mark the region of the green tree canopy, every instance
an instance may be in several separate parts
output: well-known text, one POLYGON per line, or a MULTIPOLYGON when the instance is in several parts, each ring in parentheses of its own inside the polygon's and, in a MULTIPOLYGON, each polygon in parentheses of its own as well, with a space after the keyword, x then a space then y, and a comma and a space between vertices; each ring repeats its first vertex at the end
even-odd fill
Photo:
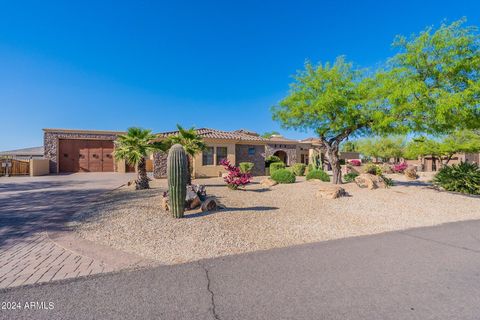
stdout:
POLYGON ((277 131, 269 131, 271 132, 266 132, 261 135, 261 137, 266 139, 270 138, 274 135, 279 135, 281 134, 277 131))
POLYGON ((401 136, 387 136, 385 137, 375 137, 362 139, 357 142, 357 151, 363 155, 367 157, 371 157, 380 158, 383 160, 387 160, 391 158, 400 158, 404 156, 404 151, 406 143, 405 141, 405 137, 401 136))
POLYGON ((443 24, 437 29, 430 27, 421 32, 410 37, 398 36, 393 45, 400 51, 389 62, 389 71, 378 73, 378 80, 382 83, 383 93, 391 107, 391 113, 397 121, 397 126, 403 126, 411 130, 428 134, 442 134, 452 132, 459 129, 476 129, 480 127, 480 111, 479 107, 480 89, 480 38, 476 27, 465 26, 466 19, 464 19, 448 24, 443 24))
POLYGON ((300 130, 312 130, 316 132, 326 150, 326 156, 332 166, 333 174, 333 183, 341 183, 341 175, 340 164, 338 155, 340 144, 350 136, 357 136, 369 133, 377 126, 381 125, 386 114, 383 109, 381 104, 376 104, 371 95, 375 87, 375 83, 372 78, 366 76, 365 72, 354 68, 352 64, 339 57, 334 64, 316 65, 306 62, 304 70, 298 72, 295 77, 288 96, 281 101, 277 106, 272 107, 273 118, 281 123, 282 127, 300 130))

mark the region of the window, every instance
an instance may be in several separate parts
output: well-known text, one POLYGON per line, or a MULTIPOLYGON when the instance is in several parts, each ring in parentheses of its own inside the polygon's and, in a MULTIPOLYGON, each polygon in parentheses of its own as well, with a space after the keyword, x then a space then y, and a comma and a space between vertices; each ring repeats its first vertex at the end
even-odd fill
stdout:
POLYGON ((216 156, 217 156, 216 160, 216 164, 219 166, 222 160, 227 158, 227 147, 217 147, 216 150, 216 156))
POLYGON ((207 147, 202 153, 202 165, 213 165, 214 163, 214 148, 212 147, 207 147))
POLYGON ((249 147, 248 150, 248 155, 255 155, 255 148, 253 147, 249 147))

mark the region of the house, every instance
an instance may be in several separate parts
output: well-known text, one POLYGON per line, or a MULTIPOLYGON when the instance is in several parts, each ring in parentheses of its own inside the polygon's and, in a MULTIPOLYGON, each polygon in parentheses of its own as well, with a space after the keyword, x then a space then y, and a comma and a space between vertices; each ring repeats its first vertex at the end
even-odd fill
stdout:
MULTIPOLYGON (((222 175, 225 171, 220 163, 222 159, 227 159, 233 164, 237 165, 242 162, 250 162, 255 163, 251 174, 258 175, 265 175, 265 146, 268 140, 261 137, 256 133, 244 130, 229 131, 225 131, 207 128, 200 128, 195 130, 198 135, 202 137, 207 147, 204 151, 192 160, 193 175, 197 178, 206 177, 217 177, 222 175)), ((167 172, 166 165, 167 154, 164 152, 157 152, 153 156, 154 177, 159 178, 165 177, 167 172)), ((178 134, 178 131, 160 133, 159 136, 163 138, 173 135, 178 134)))
MULTIPOLYGON (((296 163, 308 164, 311 156, 316 152, 322 156, 323 150, 318 139, 311 138, 300 141, 286 138, 280 135, 275 135, 267 139, 260 137, 257 133, 244 129, 232 131, 225 131, 208 128, 198 128, 195 132, 203 138, 207 146, 206 150, 192 159, 192 173, 196 178, 221 176, 225 171, 220 163, 222 159, 227 159, 232 163, 237 165, 242 162, 250 162, 254 163, 252 175, 265 175, 265 159, 269 156, 274 155, 290 166, 296 163)), ((136 169, 122 161, 116 161, 113 156, 114 142, 119 135, 127 133, 122 131, 55 129, 44 129, 44 157, 49 160, 50 173, 87 172, 130 172, 136 169)), ((159 178, 166 177, 167 154, 163 152, 155 152, 147 162, 147 171, 153 171, 154 177, 159 178)), ((339 155, 342 159, 359 158, 358 152, 339 155)), ((160 139, 175 135, 178 131, 157 133, 160 139)), ((323 155, 322 157, 325 169, 328 169, 328 163, 323 155)))
MULTIPOLYGON (((421 171, 436 171, 440 169, 447 161, 447 157, 443 157, 441 158, 429 156, 419 157, 418 166, 421 171)), ((448 162, 449 165, 458 164, 462 162, 466 162, 480 164, 480 153, 458 153, 454 154, 448 162)))
POLYGON ((44 157, 44 150, 43 146, 38 147, 26 148, 0 152, 0 158, 11 158, 21 160, 40 159, 44 157))

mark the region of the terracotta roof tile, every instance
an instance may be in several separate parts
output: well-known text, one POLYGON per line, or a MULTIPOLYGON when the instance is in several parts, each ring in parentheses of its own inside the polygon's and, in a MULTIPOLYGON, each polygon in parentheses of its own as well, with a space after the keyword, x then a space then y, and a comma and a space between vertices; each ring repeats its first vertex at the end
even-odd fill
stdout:
MULTIPOLYGON (((255 141, 268 142, 268 140, 261 137, 252 135, 253 134, 248 134, 238 131, 223 131, 214 129, 206 128, 200 128, 195 130, 197 134, 204 138, 217 139, 223 139, 245 141, 255 141)), ((172 131, 168 132, 164 132, 157 134, 162 137, 166 137, 178 134, 178 131, 172 131)))

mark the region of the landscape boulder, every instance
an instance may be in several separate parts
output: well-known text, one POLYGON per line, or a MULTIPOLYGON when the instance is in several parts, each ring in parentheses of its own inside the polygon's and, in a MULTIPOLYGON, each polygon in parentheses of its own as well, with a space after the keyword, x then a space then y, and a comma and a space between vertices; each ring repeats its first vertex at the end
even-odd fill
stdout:
POLYGON ((317 197, 329 199, 335 199, 347 195, 345 189, 339 186, 329 185, 321 185, 318 190, 317 193, 317 197))
POLYGON ((419 177, 417 173, 416 168, 412 166, 413 167, 408 167, 404 172, 405 177, 410 180, 415 180, 419 177))
POLYGON ((202 203, 201 207, 201 211, 204 212, 209 211, 213 211, 226 208, 224 207, 226 206, 221 205, 218 200, 214 197, 207 197, 202 203))
POLYGON ((385 181, 382 176, 379 176, 367 173, 362 173, 364 174, 361 174, 355 178, 355 183, 361 188, 367 188, 371 190, 379 188, 387 188, 385 181))
POLYGON ((263 186, 268 187, 274 186, 278 184, 279 183, 270 178, 267 178, 263 180, 262 179, 261 183, 263 186))

